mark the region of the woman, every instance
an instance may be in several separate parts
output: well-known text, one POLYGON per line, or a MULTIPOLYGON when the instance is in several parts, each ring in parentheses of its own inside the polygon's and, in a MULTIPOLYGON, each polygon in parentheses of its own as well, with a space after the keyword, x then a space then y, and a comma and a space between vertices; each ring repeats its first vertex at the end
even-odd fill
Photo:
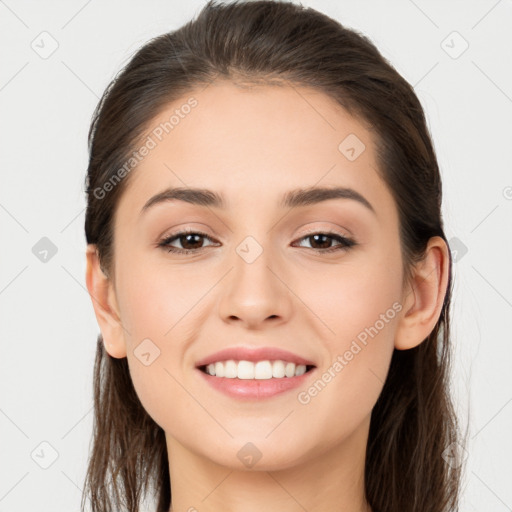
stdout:
POLYGON ((90 158, 87 179, 87 284, 100 328, 95 371, 95 430, 84 495, 91 500, 93 510, 137 510, 147 494, 156 496, 158 512, 197 511, 448 511, 456 508, 460 483, 460 437, 448 387, 450 347, 451 256, 442 226, 440 172, 421 106, 411 87, 367 39, 315 10, 283 2, 256 1, 225 4, 208 3, 194 21, 143 46, 106 90, 95 112, 89 136, 90 158))

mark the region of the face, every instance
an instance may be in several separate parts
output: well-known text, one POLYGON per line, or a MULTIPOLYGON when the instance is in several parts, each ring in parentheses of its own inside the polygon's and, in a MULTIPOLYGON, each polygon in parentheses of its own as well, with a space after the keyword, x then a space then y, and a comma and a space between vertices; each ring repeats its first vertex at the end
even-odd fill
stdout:
POLYGON ((397 209, 390 192, 378 174, 374 143, 370 132, 326 95, 307 88, 261 86, 244 90, 228 82, 216 82, 172 104, 154 119, 144 139, 149 149, 132 173, 115 214, 114 271, 115 301, 124 328, 123 341, 134 385, 144 407, 166 433, 167 439, 199 457, 233 468, 243 467, 245 454, 260 456, 258 468, 275 469, 290 467, 347 444, 350 438, 367 428, 371 411, 382 389, 394 347, 394 337, 403 298, 402 266, 397 209), (208 200, 197 205, 190 196, 159 201, 155 196, 176 187, 206 189, 223 198, 220 205, 208 200), (314 188, 346 189, 336 193, 297 196, 297 190, 314 188), (303 375, 278 377, 285 371, 301 373, 300 363, 309 363, 303 375), (236 378, 221 377, 223 372, 236 372, 236 378), (172 129, 162 129, 174 114, 172 129), (227 349, 236 349, 233 353, 214 355, 227 349), (234 360, 224 366, 213 363, 234 360))

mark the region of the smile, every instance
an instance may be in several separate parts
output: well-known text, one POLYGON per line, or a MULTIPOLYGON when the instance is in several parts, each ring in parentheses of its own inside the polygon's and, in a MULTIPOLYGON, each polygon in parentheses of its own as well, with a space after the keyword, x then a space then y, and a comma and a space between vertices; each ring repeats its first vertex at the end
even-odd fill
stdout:
POLYGON ((259 347, 233 346, 208 355, 196 362, 196 370, 201 379, 211 388, 231 398, 260 400, 269 398, 304 385, 306 380, 312 378, 311 375, 316 373, 317 365, 311 360, 305 357, 276 346, 259 347))
POLYGON ((209 375, 221 378, 248 380, 261 380, 291 378, 301 376, 313 368, 311 365, 296 364, 292 362, 280 360, 263 360, 254 362, 243 360, 238 361, 234 360, 229 360, 225 361, 220 361, 203 366, 200 369, 209 375))

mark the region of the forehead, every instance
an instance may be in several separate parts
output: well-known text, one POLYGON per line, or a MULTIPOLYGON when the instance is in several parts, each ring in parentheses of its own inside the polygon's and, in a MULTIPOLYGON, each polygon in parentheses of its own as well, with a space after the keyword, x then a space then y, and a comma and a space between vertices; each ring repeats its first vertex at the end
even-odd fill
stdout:
POLYGON ((152 147, 135 167, 125 194, 131 203, 136 202, 140 209, 149 197, 168 187, 200 187, 218 191, 226 198, 228 206, 241 201, 258 205, 263 200, 279 200, 289 189, 317 186, 345 186, 359 191, 379 209, 393 208, 391 195, 377 173, 373 136, 358 119, 353 117, 331 98, 320 91, 305 87, 266 85, 242 88, 228 81, 215 81, 211 85, 194 90, 168 105, 150 122, 141 142, 152 147))

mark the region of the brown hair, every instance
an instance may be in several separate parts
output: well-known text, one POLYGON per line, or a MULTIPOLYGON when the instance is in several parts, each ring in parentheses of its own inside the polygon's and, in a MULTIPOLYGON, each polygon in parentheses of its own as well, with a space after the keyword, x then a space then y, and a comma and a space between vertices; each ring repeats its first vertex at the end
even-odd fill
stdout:
MULTIPOLYGON (((326 94, 367 125, 374 135, 380 174, 393 194, 399 213, 401 245, 405 272, 408 278, 413 264, 421 259, 430 236, 444 236, 441 208, 442 191, 438 164, 422 108, 412 88, 384 58, 368 38, 313 9, 287 2, 257 1, 222 4, 209 1, 195 19, 176 30, 155 38, 142 47, 108 86, 95 110, 89 134, 90 157, 86 181, 87 201, 85 228, 87 243, 96 244, 102 267, 107 275, 113 270, 113 217, 121 194, 129 181, 130 173, 105 193, 105 184, 122 168, 152 120, 167 105, 198 86, 205 85, 219 77, 241 84, 271 84, 309 86, 326 94)), ((445 461, 444 450, 463 446, 449 390, 450 360, 450 304, 452 288, 452 263, 450 254, 449 281, 440 317, 430 336, 414 349, 394 351, 386 382, 372 412, 365 466, 365 497, 375 512, 440 512, 457 509, 462 464, 456 449, 456 457, 445 461)), ((158 512, 168 512, 171 500, 167 452, 164 433, 143 408, 133 387, 126 358, 114 359, 105 350, 99 334, 94 374, 94 433, 82 504, 88 496, 94 512, 125 509, 136 512, 149 490, 158 500, 158 512)))

